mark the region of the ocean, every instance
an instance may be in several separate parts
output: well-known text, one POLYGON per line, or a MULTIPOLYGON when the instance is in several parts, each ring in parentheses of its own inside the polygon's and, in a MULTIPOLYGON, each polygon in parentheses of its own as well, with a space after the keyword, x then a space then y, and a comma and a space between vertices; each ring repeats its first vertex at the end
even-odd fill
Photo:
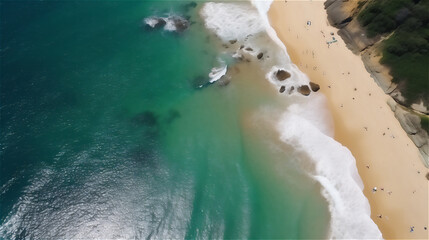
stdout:
POLYGON ((305 239, 360 236, 362 228, 369 234, 376 234, 378 229, 369 217, 369 205, 361 190, 362 186, 351 153, 332 139, 332 122, 322 94, 313 92, 307 97, 295 91, 299 86, 308 84, 309 79, 290 61, 286 50, 269 27, 266 12, 270 2, 219 2, 215 3, 175 1, 4 1, 0 2, 1 85, 0 216, 0 239, 161 239, 226 238, 305 239), (274 78, 280 68, 292 75, 285 82, 274 78), (278 93, 281 86, 287 90, 283 93, 278 93))

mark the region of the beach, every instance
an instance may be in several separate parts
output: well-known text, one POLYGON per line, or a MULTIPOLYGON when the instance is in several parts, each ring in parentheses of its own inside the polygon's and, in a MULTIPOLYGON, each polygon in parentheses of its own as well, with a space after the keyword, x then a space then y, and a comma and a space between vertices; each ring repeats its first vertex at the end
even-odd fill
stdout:
POLYGON ((402 130, 386 103, 388 98, 371 79, 358 56, 352 54, 327 23, 323 2, 275 2, 268 17, 271 1, 254 0, 229 2, 181 1, 33 1, 5 1, 0 9, 2 22, 1 68, 2 72, 2 133, 0 137, 0 239, 179 239, 381 239, 381 230, 386 238, 425 238, 427 223, 427 171, 421 163, 417 149, 402 130))
POLYGON ((419 151, 401 127, 387 103, 389 98, 375 82, 365 68, 360 56, 354 55, 336 33, 337 29, 329 25, 324 7, 324 1, 274 1, 270 8, 269 19, 278 36, 285 45, 292 60, 311 80, 321 86, 321 91, 327 98, 328 107, 334 120, 335 132, 334 138, 350 150, 356 160, 357 167, 364 184, 364 195, 368 198, 371 208, 371 217, 383 234, 383 238, 388 239, 400 238, 405 239, 428 239, 428 180, 426 176, 428 169, 424 167, 419 151))

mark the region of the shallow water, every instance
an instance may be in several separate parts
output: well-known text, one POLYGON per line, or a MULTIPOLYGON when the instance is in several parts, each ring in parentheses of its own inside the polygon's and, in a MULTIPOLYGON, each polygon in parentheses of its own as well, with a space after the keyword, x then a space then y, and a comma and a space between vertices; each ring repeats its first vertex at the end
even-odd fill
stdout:
POLYGON ((275 127, 289 100, 278 95, 265 76, 266 72, 256 60, 237 62, 230 58, 218 38, 204 27, 204 22, 199 13, 201 2, 194 8, 186 2, 127 1, 89 2, 80 1, 54 2, 1 2, 1 102, 0 239, 55 238, 320 238, 327 236, 329 221, 328 204, 320 193, 320 185, 309 177, 302 165, 301 155, 279 140, 275 127), (158 29, 150 31, 142 26, 143 18, 158 15, 165 16, 170 13, 190 17, 191 27, 181 34, 158 29), (211 67, 219 67, 219 56, 228 64, 229 85, 223 86, 219 82, 200 89, 201 83, 207 83, 211 67))

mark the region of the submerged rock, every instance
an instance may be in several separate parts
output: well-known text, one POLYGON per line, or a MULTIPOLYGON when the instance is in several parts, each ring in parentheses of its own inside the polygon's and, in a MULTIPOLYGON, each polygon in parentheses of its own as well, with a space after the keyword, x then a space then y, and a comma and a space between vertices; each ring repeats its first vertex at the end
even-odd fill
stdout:
POLYGON ((197 4, 196 2, 192 2, 185 4, 184 7, 186 11, 192 8, 196 8, 197 4))
POLYGON ((176 30, 175 31, 180 33, 181 32, 185 31, 189 26, 189 21, 184 18, 177 16, 172 16, 174 17, 169 17, 169 20, 173 21, 174 25, 176 30))
POLYGON ((245 48, 246 51, 252 51, 254 50, 250 47, 245 48))
POLYGON ((144 19, 145 28, 148 29, 158 29, 163 28, 164 30, 177 32, 180 33, 186 30, 190 25, 189 21, 185 18, 178 16, 171 16, 169 17, 149 17, 144 19))
POLYGON ((223 76, 222 78, 217 81, 217 83, 220 87, 224 87, 228 85, 229 85, 229 84, 231 81, 230 77, 223 76))
POLYGON ((317 84, 312 82, 308 83, 310 84, 310 87, 313 92, 317 92, 320 88, 321 87, 317 84))
POLYGON ((285 86, 281 86, 279 90, 280 94, 281 93, 285 92, 286 88, 285 86))
POLYGON ((292 75, 288 72, 284 70, 278 70, 276 73, 276 78, 280 81, 281 81, 285 80, 291 76, 292 75))
POLYGON ((257 56, 258 59, 261 59, 263 57, 263 53, 259 53, 257 56))
POLYGON ((311 92, 310 89, 308 85, 303 85, 299 87, 298 87, 297 91, 303 95, 306 96, 310 95, 311 92))
POLYGON ((234 44, 238 41, 235 39, 231 40, 229 40, 230 44, 234 44))
POLYGON ((289 90, 289 94, 292 94, 295 88, 293 85, 289 90))
POLYGON ((180 113, 176 110, 173 109, 169 111, 167 117, 166 116, 166 121, 169 125, 171 123, 176 119, 180 117, 181 117, 180 113))
POLYGON ((164 18, 158 17, 148 17, 150 18, 145 18, 143 22, 144 22, 146 29, 158 29, 163 28, 166 24, 166 20, 165 22, 164 18))
POLYGON ((132 122, 138 125, 148 126, 149 127, 153 127, 157 125, 158 123, 158 118, 156 114, 154 112, 150 111, 144 111, 144 112, 137 114, 134 118, 133 116, 132 122))

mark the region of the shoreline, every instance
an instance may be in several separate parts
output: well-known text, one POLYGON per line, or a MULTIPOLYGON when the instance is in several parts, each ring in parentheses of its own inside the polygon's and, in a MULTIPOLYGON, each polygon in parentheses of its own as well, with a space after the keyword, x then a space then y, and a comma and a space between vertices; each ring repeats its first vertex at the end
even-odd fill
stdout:
POLYGON ((335 132, 335 139, 350 150, 355 158, 359 174, 364 184, 364 194, 368 198, 371 208, 371 217, 377 225, 385 238, 417 238, 424 239, 428 237, 428 219, 428 181, 425 176, 427 171, 422 162, 419 151, 403 129, 387 104, 389 98, 371 77, 359 56, 353 54, 346 46, 341 37, 337 35, 337 29, 329 25, 323 1, 273 1, 269 13, 269 19, 279 38, 284 43, 293 62, 314 82, 320 85, 322 93, 326 96, 329 109, 334 120, 335 132), (337 41, 328 45, 326 41, 337 41), (372 191, 373 187, 377 187, 377 191, 372 191))
POLYGON ((338 34, 343 40, 348 48, 356 55, 360 55, 365 67, 374 80, 385 93, 391 96, 394 101, 390 101, 389 104, 396 117, 405 131, 418 148, 422 156, 425 166, 429 169, 428 155, 428 134, 423 128, 421 121, 422 116, 428 115, 427 107, 425 109, 424 103, 420 101, 420 104, 414 103, 407 106, 405 103, 405 99, 402 95, 401 88, 398 84, 393 82, 393 77, 390 75, 391 69, 387 66, 380 63, 383 54, 381 46, 386 37, 380 36, 373 39, 366 38, 366 33, 357 20, 356 15, 359 11, 358 1, 344 1, 326 0, 324 5, 330 25, 338 29, 338 34))

